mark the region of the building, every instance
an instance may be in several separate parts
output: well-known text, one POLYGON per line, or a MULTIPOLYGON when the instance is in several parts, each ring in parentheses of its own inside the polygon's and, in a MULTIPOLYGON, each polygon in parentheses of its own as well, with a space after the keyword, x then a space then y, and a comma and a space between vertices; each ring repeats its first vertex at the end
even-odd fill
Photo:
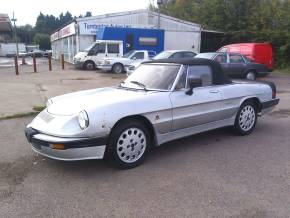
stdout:
POLYGON ((1 42, 4 43, 11 42, 13 37, 13 30, 11 22, 8 15, 6 14, 0 14, 0 44, 1 42))
MULTIPOLYGON (((96 36, 99 28, 104 26, 115 27, 140 28, 151 28, 155 29, 158 28, 158 13, 143 9, 145 10, 140 10, 117 13, 108 14, 90 17, 78 18, 75 21, 60 29, 51 35, 52 50, 52 54, 55 59, 59 59, 61 53, 63 53, 66 61, 72 62, 74 55, 78 52, 83 50, 96 40, 96 36)), ((189 22, 161 14, 160 17, 160 29, 164 30, 164 50, 177 49, 188 49, 199 53, 201 42, 201 25, 189 22)))

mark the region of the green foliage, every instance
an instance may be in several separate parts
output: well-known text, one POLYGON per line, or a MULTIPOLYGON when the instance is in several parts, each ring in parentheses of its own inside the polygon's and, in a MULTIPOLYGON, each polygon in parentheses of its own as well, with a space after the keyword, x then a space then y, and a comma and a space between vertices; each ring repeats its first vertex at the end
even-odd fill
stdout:
POLYGON ((39 44, 40 49, 47 50, 51 49, 50 40, 50 35, 41 33, 38 33, 34 36, 33 41, 35 44, 39 44))
POLYGON ((290 0, 165 0, 163 5, 161 7, 161 12, 165 14, 201 24, 204 29, 219 30, 225 32, 227 36, 232 36, 225 40, 229 43, 240 42, 268 42, 272 44, 274 52, 275 64, 276 66, 289 65, 290 61, 290 0))

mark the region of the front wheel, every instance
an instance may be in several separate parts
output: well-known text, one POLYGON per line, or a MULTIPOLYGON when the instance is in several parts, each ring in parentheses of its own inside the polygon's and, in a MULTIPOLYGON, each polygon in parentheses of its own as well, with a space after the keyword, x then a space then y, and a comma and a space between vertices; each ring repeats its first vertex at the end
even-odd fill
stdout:
POLYGON ((117 63, 113 65, 112 69, 113 73, 120 74, 124 72, 124 66, 122 64, 118 63, 117 63))
POLYGON ((97 67, 95 67, 95 63, 92 61, 86 61, 84 65, 84 68, 87 70, 93 70, 97 67))
POLYGON ((241 106, 236 116, 234 128, 236 134, 237 133, 239 135, 247 135, 251 133, 254 129, 256 125, 257 121, 257 108, 255 104, 251 101, 245 101, 241 106))
POLYGON ((106 152, 106 156, 109 161, 115 166, 121 169, 126 169, 133 168, 141 164, 144 160, 150 145, 150 140, 148 131, 142 123, 136 120, 128 120, 121 123, 116 126, 112 131, 109 142, 108 148, 106 152))

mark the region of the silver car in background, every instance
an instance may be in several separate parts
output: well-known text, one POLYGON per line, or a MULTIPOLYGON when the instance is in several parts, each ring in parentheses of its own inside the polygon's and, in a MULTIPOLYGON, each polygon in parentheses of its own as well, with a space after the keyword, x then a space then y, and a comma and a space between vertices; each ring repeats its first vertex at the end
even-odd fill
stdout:
MULTIPOLYGON (((173 60, 178 59, 178 60, 185 59, 194 58, 196 55, 197 54, 193 52, 188 50, 167 50, 158 54, 151 59, 154 60, 169 59, 173 60)), ((142 62, 136 62, 127 66, 125 70, 128 76, 133 73, 136 68, 142 64, 142 62)))
POLYGON ((154 146, 159 146, 169 141, 202 132, 231 125, 238 135, 249 135, 255 128, 259 115, 271 110, 280 101, 276 97, 276 91, 274 83, 266 83, 249 81, 233 82, 225 76, 219 64, 213 61, 204 59, 194 59, 172 60, 167 59, 143 63, 134 73, 118 86, 83 91, 67 94, 49 99, 47 106, 25 129, 26 136, 34 151, 40 154, 54 159, 70 161, 74 160, 95 159, 105 158, 118 167, 125 169, 135 167, 143 162, 149 149, 154 146))

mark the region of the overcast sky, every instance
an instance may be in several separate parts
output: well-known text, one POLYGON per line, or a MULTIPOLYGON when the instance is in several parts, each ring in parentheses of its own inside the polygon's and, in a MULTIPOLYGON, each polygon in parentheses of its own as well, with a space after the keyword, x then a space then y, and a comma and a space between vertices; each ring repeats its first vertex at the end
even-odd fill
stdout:
MULTIPOLYGON (((0 13, 4 13, 9 14, 11 20, 13 11, 14 11, 17 21, 16 25, 23 25, 28 24, 35 25, 36 19, 40 11, 44 14, 51 14, 57 17, 61 12, 65 13, 68 10, 74 17, 81 14, 85 15, 86 11, 91 11, 93 15, 97 15, 101 14, 126 11, 138 9, 144 9, 148 7, 150 0, 20 0, 6 0, 3 2, 1 1, 0 13)), ((152 2, 156 0, 151 0, 152 2)))

